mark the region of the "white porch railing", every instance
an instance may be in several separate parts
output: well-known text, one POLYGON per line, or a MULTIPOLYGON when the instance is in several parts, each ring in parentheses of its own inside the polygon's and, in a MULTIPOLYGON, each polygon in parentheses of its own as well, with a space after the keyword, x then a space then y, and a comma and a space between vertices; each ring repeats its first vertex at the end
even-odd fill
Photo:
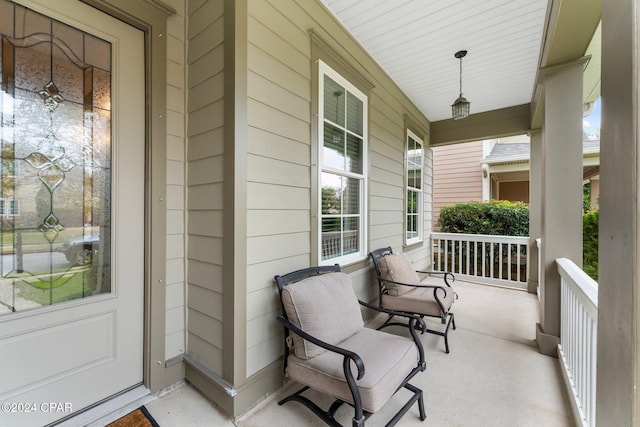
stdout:
POLYGON ((563 258, 556 260, 561 278, 561 333, 558 351, 565 383, 568 389, 574 415, 579 424, 585 426, 595 426, 596 394, 597 319, 598 315, 598 284, 570 260, 563 258))
POLYGON ((523 237, 466 234, 456 233, 432 233, 431 237, 434 257, 433 264, 433 271, 450 271, 462 279, 493 284, 497 284, 524 289, 527 289, 527 256, 529 237, 523 237))
POLYGON ((330 258, 359 251, 358 250, 359 236, 358 231, 338 231, 334 232, 322 232, 322 259, 330 258))

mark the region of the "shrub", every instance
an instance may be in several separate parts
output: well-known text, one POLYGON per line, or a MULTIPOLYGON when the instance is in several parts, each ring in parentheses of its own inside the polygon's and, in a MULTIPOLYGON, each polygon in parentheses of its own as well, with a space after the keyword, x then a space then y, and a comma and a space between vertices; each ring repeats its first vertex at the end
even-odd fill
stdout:
POLYGON ((438 226, 442 232, 453 233, 480 234, 515 236, 529 236, 529 208, 527 204, 521 202, 499 201, 493 201, 486 203, 475 202, 461 203, 443 207, 440 212, 438 226))
POLYGON ((599 216, 599 211, 591 211, 583 214, 583 270, 596 281, 598 280, 598 238, 599 216))

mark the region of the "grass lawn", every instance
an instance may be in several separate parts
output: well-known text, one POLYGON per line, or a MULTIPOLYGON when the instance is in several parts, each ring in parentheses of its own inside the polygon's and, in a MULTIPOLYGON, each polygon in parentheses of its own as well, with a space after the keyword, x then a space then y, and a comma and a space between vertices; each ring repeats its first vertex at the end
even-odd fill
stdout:
POLYGON ((86 267, 74 267, 68 271, 46 276, 34 276, 24 273, 10 276, 10 278, 15 280, 15 285, 20 291, 20 296, 25 299, 31 300, 43 305, 48 305, 74 299, 93 294, 93 290, 90 286, 89 271, 86 267))
MULTIPOLYGON (((42 231, 36 230, 21 230, 23 246, 49 244, 42 231)), ((77 237, 82 235, 84 229, 81 227, 75 227, 71 228, 66 228, 60 231, 54 242, 54 244, 60 243, 61 244, 71 238, 77 237)), ((15 231, 9 230, 2 230, 1 236, 2 246, 11 248, 14 244, 14 235, 15 231)))

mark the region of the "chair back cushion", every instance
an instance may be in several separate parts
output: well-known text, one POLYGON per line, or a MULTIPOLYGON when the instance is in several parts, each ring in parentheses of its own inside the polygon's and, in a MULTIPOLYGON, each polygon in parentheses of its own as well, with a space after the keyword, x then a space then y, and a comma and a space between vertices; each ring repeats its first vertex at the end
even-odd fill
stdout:
MULTIPOLYGON (((420 279, 410 262, 403 253, 399 254, 391 254, 381 257, 378 261, 381 275, 383 280, 389 280, 414 285, 420 285, 420 279)), ((385 281, 385 286, 391 296, 400 296, 410 291, 415 288, 404 286, 385 281)))
MULTIPOLYGON (((360 306, 352 286, 350 278, 346 274, 339 272, 335 272, 310 277, 288 285, 282 289, 282 299, 286 314, 290 322, 304 331, 317 338, 330 344, 335 345, 356 333, 364 327, 360 306)), ((325 352, 322 348, 293 334, 294 348, 295 355, 301 359, 309 359, 325 352)))

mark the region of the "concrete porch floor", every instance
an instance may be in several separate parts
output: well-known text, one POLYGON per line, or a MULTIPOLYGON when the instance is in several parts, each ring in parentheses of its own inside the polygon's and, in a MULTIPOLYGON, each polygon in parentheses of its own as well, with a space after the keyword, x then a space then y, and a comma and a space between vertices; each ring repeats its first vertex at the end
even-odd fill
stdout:
MULTIPOLYGON (((430 334, 422 335, 428 369, 410 382, 424 391, 427 419, 421 424, 416 405, 402 418, 398 425, 407 426, 541 426, 575 426, 562 381, 558 360, 538 353, 535 344, 535 326, 538 319, 538 302, 536 296, 525 292, 458 281, 456 290, 460 297, 454 305, 457 329, 449 333, 451 354, 445 354, 443 338, 430 334)), ((295 426, 325 426, 322 422, 306 408, 294 401, 278 407, 277 400, 297 388, 298 384, 290 384, 268 398, 250 412, 235 420, 228 418, 188 383, 146 404, 147 408, 162 427, 181 426, 229 426, 252 427, 295 426)), ((383 426, 408 398, 407 390, 400 390, 384 408, 369 419, 367 426, 383 426)), ((351 425, 352 410, 345 404, 338 412, 337 418, 345 426, 351 425)), ((324 403, 331 401, 319 396, 324 403)))

